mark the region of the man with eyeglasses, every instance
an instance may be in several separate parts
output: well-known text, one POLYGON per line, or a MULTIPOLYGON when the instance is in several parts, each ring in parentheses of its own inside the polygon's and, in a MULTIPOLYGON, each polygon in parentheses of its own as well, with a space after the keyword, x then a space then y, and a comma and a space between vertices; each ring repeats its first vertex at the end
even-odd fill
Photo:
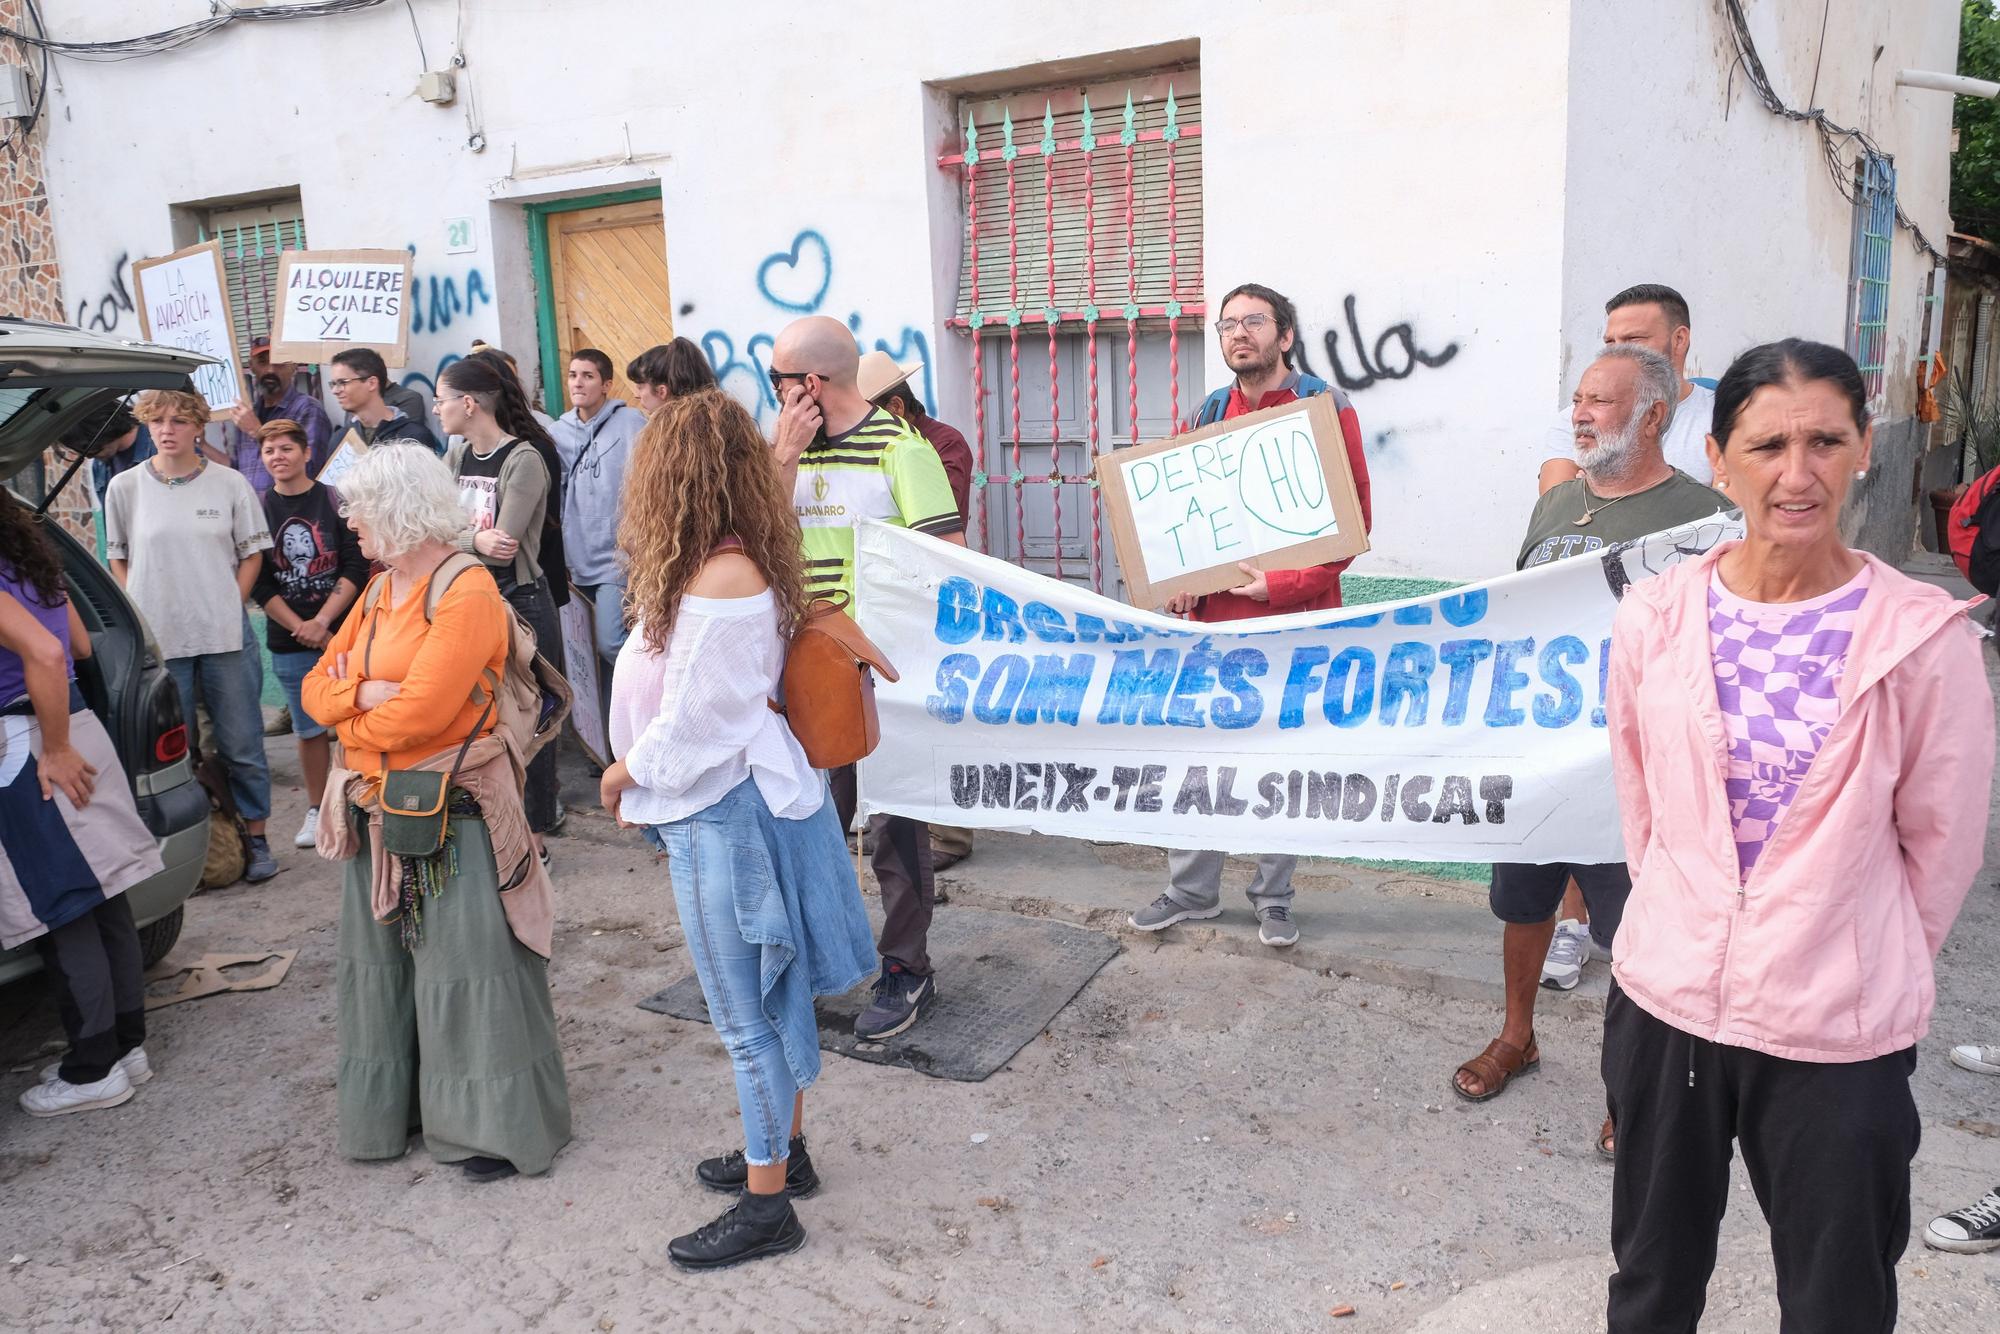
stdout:
MULTIPOLYGON (((909 424, 865 398, 858 384, 860 352, 847 325, 825 316, 796 320, 781 332, 772 351, 770 379, 781 405, 773 445, 774 457, 791 488, 802 533, 806 588, 810 596, 854 595, 855 522, 875 518, 964 546, 964 525, 938 453, 909 424)), ((935 904, 931 844, 926 824, 906 817, 879 814, 869 821, 874 844, 871 862, 881 890, 885 921, 877 946, 883 962, 871 1003, 856 1020, 855 1036, 873 1042, 904 1032, 935 1000, 937 991, 928 950, 928 933, 935 904)), ((851 828, 858 801, 855 769, 851 765, 829 774, 843 830, 851 828)))
MULTIPOLYGON (((1373 528, 1370 486, 1357 415, 1342 390, 1292 368, 1298 320, 1293 302, 1271 288, 1249 282, 1225 295, 1215 327, 1224 361, 1235 374, 1234 382, 1207 395, 1193 423, 1196 428, 1323 393, 1334 397, 1365 529, 1373 528)), ((1246 582, 1231 590, 1206 596, 1178 595, 1164 609, 1200 622, 1215 622, 1341 607, 1340 575, 1352 558, 1302 569, 1261 571, 1242 564, 1246 582)), ((1138 930, 1157 931, 1183 921, 1220 916, 1220 881, 1226 858, 1222 852, 1175 850, 1169 852, 1169 889, 1128 919, 1138 930)), ((1259 939, 1269 947, 1289 947, 1298 941, 1298 930, 1292 916, 1294 856, 1265 854, 1246 893, 1259 921, 1259 939)))
POLYGON ((645 413, 608 394, 613 377, 611 357, 596 348, 579 348, 571 355, 566 378, 572 408, 557 421, 552 434, 566 471, 562 518, 566 560, 572 586, 585 594, 593 609, 593 634, 600 661, 600 698, 608 709, 610 671, 627 636, 624 615, 624 574, 618 563, 617 533, 624 480, 632 444, 648 419, 645 413))
POLYGON ((368 348, 345 348, 333 356, 327 385, 347 419, 338 437, 343 440, 347 431, 353 430, 364 445, 371 446, 400 440, 420 444, 441 455, 444 446, 424 422, 414 419, 385 399, 385 387, 391 382, 382 356, 368 348))

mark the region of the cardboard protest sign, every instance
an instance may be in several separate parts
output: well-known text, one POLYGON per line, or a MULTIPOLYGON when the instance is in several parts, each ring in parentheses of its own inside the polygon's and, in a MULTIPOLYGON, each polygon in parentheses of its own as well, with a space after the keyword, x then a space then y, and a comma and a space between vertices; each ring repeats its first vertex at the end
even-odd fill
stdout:
POLYGON ((285 251, 280 257, 276 288, 279 303, 271 336, 273 360, 320 363, 347 347, 366 347, 380 354, 390 368, 405 366, 410 332, 409 299, 413 260, 408 250, 361 250, 285 251))
POLYGON ((1334 399, 1323 395, 1209 425, 1162 442, 1115 451, 1098 458, 1096 470, 1129 600, 1134 606, 1154 607, 1181 593, 1207 594, 1242 585, 1241 561, 1263 570, 1302 568, 1352 557, 1369 549, 1334 399))
POLYGON ((322 466, 316 480, 338 491, 342 480, 368 451, 368 447, 356 429, 350 427, 322 466))
POLYGON ((245 398, 244 369, 228 299, 220 243, 212 240, 162 257, 143 260, 131 265, 142 335, 147 340, 213 358, 213 363, 199 367, 191 374, 195 387, 210 407, 212 417, 224 417, 245 398))
POLYGON ((560 611, 565 672, 572 690, 572 703, 569 720, 576 737, 590 757, 601 768, 610 766, 611 758, 600 695, 593 604, 580 590, 572 588, 570 599, 560 611))

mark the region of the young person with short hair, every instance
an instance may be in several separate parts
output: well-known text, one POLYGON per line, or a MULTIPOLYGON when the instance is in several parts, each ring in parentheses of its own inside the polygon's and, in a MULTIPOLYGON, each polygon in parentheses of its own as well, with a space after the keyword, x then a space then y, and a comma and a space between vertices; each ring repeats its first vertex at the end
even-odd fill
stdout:
POLYGON ((348 418, 336 435, 336 445, 349 429, 356 431, 364 444, 371 446, 399 440, 420 444, 441 455, 444 447, 425 422, 412 417, 385 400, 385 387, 392 383, 382 356, 368 348, 347 348, 333 356, 327 386, 348 418))
POLYGON ((262 503, 274 550, 261 566, 250 597, 266 614, 266 643, 291 716, 309 808, 293 845, 302 848, 314 847, 331 758, 327 730, 302 710, 301 695, 304 681, 369 577, 369 563, 339 511, 340 497, 309 475, 310 453, 305 433, 298 423, 280 418, 259 426, 261 466, 272 481, 262 503))
POLYGON ((568 580, 592 602, 596 650, 606 673, 626 638, 624 599, 625 574, 620 564, 617 538, 625 476, 636 437, 646 422, 647 414, 607 395, 613 366, 607 354, 587 347, 573 353, 567 379, 573 406, 558 422, 554 437, 563 461, 563 493, 560 506, 568 580))
POLYGON ((245 604, 271 542, 261 504, 246 478, 229 466, 210 464, 197 447, 210 416, 206 401, 191 390, 153 390, 140 395, 133 415, 148 426, 158 452, 152 459, 113 478, 105 496, 106 548, 111 570, 147 619, 191 725, 201 704, 214 727, 211 742, 224 761, 233 798, 251 839, 244 879, 256 884, 280 873, 264 833, 270 807, 270 783, 260 703, 261 665, 254 642, 248 642, 245 604))

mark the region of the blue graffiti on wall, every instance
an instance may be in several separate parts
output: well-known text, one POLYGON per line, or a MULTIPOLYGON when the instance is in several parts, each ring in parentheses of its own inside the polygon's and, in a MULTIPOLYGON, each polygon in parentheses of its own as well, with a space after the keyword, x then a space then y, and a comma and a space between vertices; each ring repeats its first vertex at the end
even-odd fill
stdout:
MULTIPOLYGON (((435 351, 435 343, 456 324, 462 326, 483 307, 494 303, 484 271, 472 266, 463 276, 413 271, 411 289, 412 360, 421 360, 417 343, 422 339, 425 354, 435 351)), ((434 398, 436 377, 463 356, 463 350, 439 351, 428 373, 413 368, 400 377, 402 385, 418 387, 434 398)), ((414 257, 418 250, 414 243, 406 247, 414 257)))
MULTIPOLYGON (((787 318, 821 313, 832 284, 834 267, 832 247, 820 232, 810 228, 799 231, 788 247, 768 255, 756 268, 755 281, 759 296, 780 315, 787 318)), ((722 387, 754 411, 760 422, 767 423, 776 416, 778 401, 768 377, 776 333, 766 329, 744 334, 714 327, 697 339, 722 387)), ((917 358, 925 363, 919 392, 928 406, 935 407, 933 372, 926 332, 905 324, 893 341, 879 337, 873 339, 873 348, 887 353, 901 363, 917 358)), ((863 317, 856 311, 845 322, 865 348, 870 340, 862 331, 863 317)))

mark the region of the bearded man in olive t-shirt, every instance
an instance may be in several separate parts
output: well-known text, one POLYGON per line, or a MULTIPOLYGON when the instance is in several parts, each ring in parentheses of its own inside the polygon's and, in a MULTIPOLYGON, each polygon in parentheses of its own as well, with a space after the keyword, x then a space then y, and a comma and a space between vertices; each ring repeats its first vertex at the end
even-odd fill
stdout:
MULTIPOLYGON (((1580 476, 1550 489, 1536 502, 1516 566, 1524 569, 1647 536, 1732 509, 1726 497, 1666 463, 1661 445, 1679 401, 1679 380, 1670 363, 1658 353, 1634 343, 1606 346, 1580 378, 1571 413, 1580 476)), ((1460 1097, 1479 1102, 1498 1094, 1512 1077, 1540 1061, 1532 1027, 1536 994, 1567 880, 1574 875, 1589 908, 1588 940, 1574 942, 1580 950, 1593 944, 1608 957, 1630 887, 1627 866, 1618 864, 1495 864, 1488 899, 1504 925, 1505 1022, 1500 1036, 1455 1072, 1451 1086, 1460 1097)), ((1609 1119, 1599 1134, 1598 1150, 1608 1157, 1614 1148, 1609 1119)))

